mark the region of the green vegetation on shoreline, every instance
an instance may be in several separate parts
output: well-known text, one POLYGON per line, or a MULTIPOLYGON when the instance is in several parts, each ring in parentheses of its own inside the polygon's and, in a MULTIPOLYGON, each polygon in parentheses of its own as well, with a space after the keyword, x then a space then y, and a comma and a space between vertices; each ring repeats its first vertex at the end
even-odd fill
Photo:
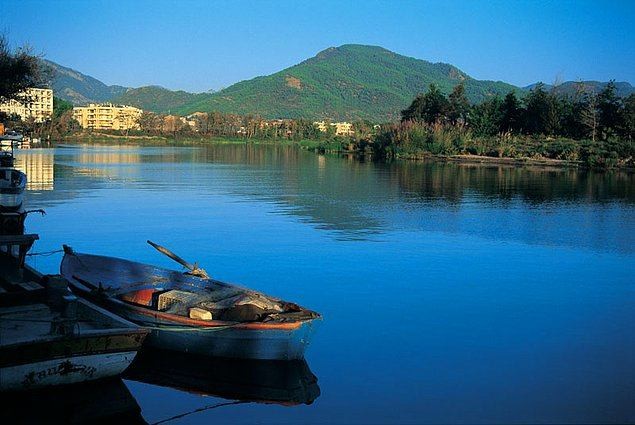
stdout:
MULTIPOLYGON (((149 146, 180 146, 229 145, 235 144, 293 146, 309 151, 324 154, 336 154, 373 155, 372 144, 365 145, 365 149, 358 149, 357 145, 344 138, 336 138, 329 140, 295 140, 282 139, 278 140, 228 137, 182 137, 176 138, 165 136, 136 136, 114 135, 98 133, 94 134, 78 134, 61 139, 60 142, 66 144, 81 144, 149 146)), ((516 156, 481 155, 468 153, 432 153, 428 148, 397 151, 387 159, 414 161, 428 160, 483 164, 491 164, 513 166, 583 167, 606 169, 607 168, 634 168, 630 165, 608 164, 598 164, 592 166, 581 160, 563 157, 555 157, 547 152, 543 155, 523 155, 519 152, 516 156)), ((535 139, 536 146, 543 145, 548 145, 551 141, 535 139)), ((577 147, 584 149, 584 142, 577 147)), ((567 141, 576 145, 577 141, 567 141)))
POLYGON ((503 99, 495 97, 477 105, 470 104, 465 94, 463 84, 458 84, 449 96, 445 96, 435 85, 431 85, 427 92, 416 97, 408 108, 402 111, 402 119, 400 123, 383 127, 373 140, 372 147, 374 154, 381 158, 418 158, 426 155, 487 157, 531 160, 555 160, 567 165, 581 165, 598 168, 633 167, 635 154, 633 139, 635 131, 635 93, 623 98, 616 96, 616 86, 611 82, 598 94, 581 90, 574 96, 564 95, 552 90, 548 92, 539 84, 521 101, 512 91, 503 99))

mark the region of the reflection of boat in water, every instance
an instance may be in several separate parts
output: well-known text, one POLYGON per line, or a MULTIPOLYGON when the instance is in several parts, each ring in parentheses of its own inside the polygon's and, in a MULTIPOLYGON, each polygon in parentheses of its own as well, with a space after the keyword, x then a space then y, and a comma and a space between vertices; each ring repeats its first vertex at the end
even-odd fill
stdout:
MULTIPOLYGON (((220 357, 268 360, 289 360, 302 358, 314 328, 314 321, 322 316, 317 313, 294 304, 257 292, 211 279, 200 269, 169 253, 168 255, 190 268, 191 272, 186 274, 117 258, 77 253, 65 246, 65 254, 61 266, 61 272, 70 283, 74 291, 120 316, 152 331, 147 340, 148 344, 156 348, 220 357)), ((167 253, 167 249, 152 244, 162 252, 167 253)))
POLYGON ((42 389, 26 392, 2 393, 2 409, 0 409, 0 422, 4 424, 93 424, 119 423, 124 424, 142 424, 146 423, 141 415, 139 406, 121 379, 117 378, 60 387, 42 389))
POLYGON ((317 378, 310 370, 305 360, 282 361, 217 358, 155 349, 141 351, 137 358, 124 375, 124 379, 128 379, 200 394, 238 400, 282 404, 286 405, 311 404, 320 394, 317 378))

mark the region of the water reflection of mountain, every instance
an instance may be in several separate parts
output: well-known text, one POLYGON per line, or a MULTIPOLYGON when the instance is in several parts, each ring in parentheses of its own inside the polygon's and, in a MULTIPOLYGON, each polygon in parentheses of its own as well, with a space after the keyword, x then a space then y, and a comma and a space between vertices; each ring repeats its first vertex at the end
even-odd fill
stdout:
MULTIPOLYGON (((343 239, 366 239, 393 229, 457 232, 548 245, 581 245, 600 249, 632 251, 634 218, 631 210, 635 201, 635 173, 621 171, 606 173, 577 170, 479 165, 433 162, 395 162, 387 165, 359 161, 353 158, 324 157, 289 146, 240 144, 227 144, 196 147, 177 147, 81 146, 45 151, 46 161, 42 161, 42 173, 42 180, 55 178, 54 191, 30 191, 28 197, 30 207, 43 207, 114 185, 139 189, 170 192, 193 191, 228 194, 244 199, 268 202, 276 205, 275 211, 298 217, 343 239)), ((29 171, 35 175, 39 172, 36 166, 29 171)))
POLYGON ((170 351, 150 350, 140 353, 130 369, 126 372, 125 379, 148 383, 203 395, 239 400, 281 404, 285 405, 310 404, 321 394, 316 376, 312 373, 305 360, 289 361, 273 361, 214 358, 170 351))

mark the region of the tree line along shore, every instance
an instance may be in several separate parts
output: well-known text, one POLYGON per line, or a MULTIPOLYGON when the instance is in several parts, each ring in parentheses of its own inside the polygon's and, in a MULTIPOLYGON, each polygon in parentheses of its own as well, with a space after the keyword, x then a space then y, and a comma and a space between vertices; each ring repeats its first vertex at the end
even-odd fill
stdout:
MULTIPOLYGON (((635 168, 633 140, 635 129, 635 93, 625 97, 618 97, 615 82, 610 82, 598 93, 588 89, 581 83, 574 93, 569 94, 538 84, 528 92, 510 92, 504 97, 494 95, 479 104, 469 103, 463 82, 456 85, 450 94, 446 95, 432 83, 425 93, 419 94, 401 114, 401 121, 388 123, 353 122, 345 133, 339 132, 327 121, 321 125, 308 119, 268 119, 255 115, 243 115, 215 112, 200 112, 186 118, 144 111, 138 119, 137 129, 98 132, 84 129, 73 118, 73 104, 54 97, 53 114, 50 119, 40 123, 20 121, 19 117, 3 115, 0 119, 8 128, 24 128, 39 139, 72 142, 90 140, 107 142, 120 140, 141 142, 176 141, 188 142, 227 141, 292 142, 319 152, 347 152, 371 154, 378 159, 419 159, 433 156, 459 160, 497 161, 518 164, 534 161, 553 164, 602 168, 635 168)), ((37 59, 22 50, 13 55, 4 39, 0 38, 0 57, 8 78, 0 85, 0 99, 11 99, 26 88, 36 86, 42 79, 37 59)))
POLYGON ((97 141, 160 142, 179 141, 183 143, 212 141, 239 142, 295 142, 305 148, 321 152, 349 152, 370 154, 379 159, 417 159, 436 157, 457 160, 519 164, 535 162, 551 165, 584 166, 596 168, 634 168, 635 94, 622 98, 616 95, 615 85, 611 82, 599 93, 585 91, 583 86, 572 95, 559 94, 555 89, 547 90, 540 83, 522 98, 512 91, 503 98, 495 96, 475 106, 467 100, 462 83, 457 85, 448 97, 433 84, 426 92, 418 95, 403 112, 399 123, 374 124, 367 121, 353 121, 349 135, 337 135, 333 126, 326 126, 326 131, 321 131, 312 120, 298 119, 268 120, 255 115, 224 114, 219 112, 198 113, 188 121, 164 115, 144 112, 139 119, 139 129, 122 131, 93 131, 82 129, 72 118, 72 104, 55 98, 54 115, 50 121, 40 124, 32 124, 35 135, 68 142, 92 140, 97 141))

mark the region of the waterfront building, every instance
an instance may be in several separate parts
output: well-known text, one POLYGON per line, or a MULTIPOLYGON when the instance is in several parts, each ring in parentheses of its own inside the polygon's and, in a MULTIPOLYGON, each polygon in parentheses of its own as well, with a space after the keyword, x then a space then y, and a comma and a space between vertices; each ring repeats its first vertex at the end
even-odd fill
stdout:
POLYGON ((334 127, 335 135, 340 136, 349 136, 354 134, 353 123, 343 122, 330 123, 326 121, 321 121, 313 123, 320 132, 326 132, 330 125, 333 129, 334 127))
POLYGON ((51 117, 53 113, 53 90, 44 88, 28 88, 26 91, 18 95, 18 99, 13 99, 6 102, 0 103, 0 111, 9 115, 16 114, 23 120, 33 119, 36 122, 41 122, 51 117))
POLYGON ((108 103, 106 104, 89 104, 88 106, 76 107, 73 108, 73 118, 78 121, 82 128, 100 130, 121 130, 138 129, 140 128, 138 120, 143 111, 135 107, 122 105, 115 105, 108 103))

